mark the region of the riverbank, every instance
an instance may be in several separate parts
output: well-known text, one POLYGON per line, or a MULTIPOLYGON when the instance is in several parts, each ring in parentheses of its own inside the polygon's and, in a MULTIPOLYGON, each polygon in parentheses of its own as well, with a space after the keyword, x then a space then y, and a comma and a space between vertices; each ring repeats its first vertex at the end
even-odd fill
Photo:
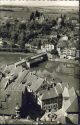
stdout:
POLYGON ((28 53, 22 52, 8 52, 0 51, 0 55, 3 54, 8 54, 17 55, 17 54, 21 55, 25 55, 32 54, 31 52, 26 52, 28 53))
POLYGON ((7 64, 8 65, 9 65, 16 62, 20 60, 20 59, 27 58, 34 55, 34 53, 30 53, 16 52, 12 53, 14 52, 0 52, 0 67, 7 64))
POLYGON ((5 47, 0 47, 0 51, 11 52, 22 52, 27 53, 28 51, 27 49, 17 48, 13 48, 11 47, 7 48, 9 47, 3 48, 5 47))

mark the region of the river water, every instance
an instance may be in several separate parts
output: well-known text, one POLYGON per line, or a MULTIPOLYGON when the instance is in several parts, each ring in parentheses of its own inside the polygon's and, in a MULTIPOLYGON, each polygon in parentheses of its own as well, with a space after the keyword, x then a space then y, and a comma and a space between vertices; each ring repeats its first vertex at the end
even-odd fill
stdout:
POLYGON ((25 58, 30 56, 34 54, 28 53, 16 53, 4 52, 0 52, 0 67, 6 64, 8 65, 16 62, 20 60, 20 58, 25 58))

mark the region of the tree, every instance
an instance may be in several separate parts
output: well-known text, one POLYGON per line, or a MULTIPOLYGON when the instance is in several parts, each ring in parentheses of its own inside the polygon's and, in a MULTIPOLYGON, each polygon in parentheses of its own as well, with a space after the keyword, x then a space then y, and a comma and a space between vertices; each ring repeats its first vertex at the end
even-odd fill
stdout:
POLYGON ((30 16, 30 21, 35 19, 35 15, 33 11, 30 16))

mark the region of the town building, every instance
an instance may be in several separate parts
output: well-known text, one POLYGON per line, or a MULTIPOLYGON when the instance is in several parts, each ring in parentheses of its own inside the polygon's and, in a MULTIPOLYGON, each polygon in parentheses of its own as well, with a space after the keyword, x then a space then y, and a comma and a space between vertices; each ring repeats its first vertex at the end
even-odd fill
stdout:
POLYGON ((64 90, 62 94, 63 96, 63 102, 62 107, 67 113, 74 112, 78 111, 78 105, 77 96, 73 87, 72 88, 64 87, 64 90))
POLYGON ((80 59, 80 50, 76 50, 76 59, 80 59))
MULTIPOLYGON (((30 82, 31 81, 27 81, 27 77, 28 77, 31 78, 31 77, 28 76, 30 75, 29 70, 22 70, 22 68, 20 69, 22 71, 18 71, 20 70, 18 69, 19 67, 17 67, 11 70, 15 71, 14 72, 14 74, 17 70, 18 74, 18 78, 17 76, 16 79, 11 81, 11 83, 7 85, 6 90, 4 87, 6 84, 7 77, 5 77, 5 79, 1 81, 2 86, 0 100, 0 113, 6 115, 15 116, 17 111, 16 110, 17 104, 19 108, 18 107, 20 114, 21 112, 20 116, 24 117, 28 115, 29 115, 30 110, 31 106, 33 111, 34 109, 35 114, 38 113, 39 115, 41 110, 40 107, 37 103, 37 101, 35 97, 36 97, 35 94, 35 92, 40 86, 43 80, 44 79, 40 79, 41 82, 37 81, 38 82, 40 83, 39 85, 38 83, 36 84, 37 86, 37 88, 36 88, 33 86, 31 86, 32 89, 34 89, 32 91, 27 91, 30 89, 27 89, 27 87, 30 82), (2 82, 6 81, 5 82, 5 83, 2 82), (36 112, 35 110, 36 107, 36 112), (33 92, 33 91, 34 90, 34 93, 33 92)), ((32 78, 36 78, 34 77, 38 78, 34 75, 32 78)), ((34 82, 34 86, 35 84, 37 82, 33 80, 34 82)), ((11 76, 10 75, 12 71, 11 71, 9 75, 7 76, 11 76)), ((36 116, 37 115, 33 116, 36 117, 36 116)), ((11 77, 12 79, 12 76, 11 77)), ((19 117, 19 114, 18 115, 19 117)))
POLYGON ((31 52, 36 52, 38 48, 38 46, 36 45, 32 45, 28 43, 25 44, 25 49, 26 49, 31 52))
MULTIPOLYGON (((75 123, 74 118, 75 116, 75 120, 77 118, 76 113, 74 117, 72 113, 73 112, 75 112, 75 114, 77 110, 78 112, 78 103, 77 96, 73 87, 69 88, 69 86, 68 85, 64 86, 63 84, 62 100, 61 98, 62 102, 62 105, 60 109, 54 110, 54 109, 53 107, 50 111, 49 109, 51 108, 46 106, 49 106, 47 105, 51 106, 49 105, 50 101, 49 103, 50 100, 46 100, 51 96, 50 91, 49 94, 46 94, 48 93, 47 91, 45 96, 46 101, 45 102, 44 100, 46 109, 48 109, 46 113, 45 111, 45 114, 42 116, 41 121, 55 121, 56 123, 54 124, 56 124, 60 123, 65 124, 68 117, 70 119, 72 123, 75 123), (48 95, 47 98, 46 99, 46 95, 48 95)), ((57 96, 57 95, 58 94, 54 95, 57 96)), ((54 93, 53 90, 52 92, 54 93)), ((60 99, 59 102, 60 104, 60 99)), ((54 99, 55 101, 55 98, 54 99)))
POLYGON ((76 53, 76 48, 68 48, 70 49, 67 48, 63 49, 63 50, 60 55, 60 58, 73 59, 75 59, 76 53))
POLYGON ((52 44, 43 44, 41 47, 42 52, 52 52, 50 51, 54 50, 54 45, 52 44))
POLYGON ((55 112, 52 110, 50 111, 52 112, 47 112, 41 117, 41 121, 44 121, 53 122, 53 124, 60 124, 58 123, 66 124, 66 120, 67 114, 64 110, 65 109, 60 108, 62 109, 59 109, 59 110, 55 112))
MULTIPOLYGON (((71 88, 65 87, 65 86, 62 82, 62 80, 60 83, 60 79, 56 78, 50 78, 50 75, 51 75, 48 71, 44 70, 45 75, 46 74, 49 74, 49 76, 44 77, 41 71, 42 77, 40 76, 38 76, 37 70, 33 71, 33 69, 28 69, 24 66, 27 65, 27 61, 26 59, 23 59, 16 63, 5 67, 4 70, 5 77, 1 79, 0 103, 0 114, 3 115, 7 115, 19 117, 26 117, 28 116, 35 117, 35 120, 37 116, 41 117, 41 113, 42 111, 45 112, 45 113, 42 118, 44 122, 46 120, 44 119, 51 121, 59 121, 57 122, 63 121, 65 122, 66 113, 71 112, 75 112, 75 106, 77 110, 77 97, 75 91, 73 87, 71 88), (34 116, 33 116, 33 112, 34 112, 34 116), (49 77, 49 79, 46 78, 49 77), (44 117, 49 117, 47 118, 44 117), (73 106, 73 110, 72 108, 73 106), (61 117, 60 115, 61 113, 61 117)), ((38 63, 39 60, 37 59, 41 59, 46 60, 46 53, 44 53, 34 56, 29 59, 28 60, 30 64, 31 62, 32 61, 38 63)))
POLYGON ((49 112, 53 109, 55 111, 56 111, 62 107, 62 99, 63 101, 62 93, 63 89, 60 85, 56 85, 56 87, 51 88, 47 91, 48 90, 45 91, 42 97, 42 107, 44 111, 48 111, 49 112))
POLYGON ((37 75, 37 77, 35 76, 33 76, 37 78, 36 79, 36 81, 32 82, 34 81, 31 81, 31 85, 29 85, 28 90, 29 91, 31 92, 38 93, 38 91, 39 91, 43 88, 44 80, 43 78, 39 78, 37 75))

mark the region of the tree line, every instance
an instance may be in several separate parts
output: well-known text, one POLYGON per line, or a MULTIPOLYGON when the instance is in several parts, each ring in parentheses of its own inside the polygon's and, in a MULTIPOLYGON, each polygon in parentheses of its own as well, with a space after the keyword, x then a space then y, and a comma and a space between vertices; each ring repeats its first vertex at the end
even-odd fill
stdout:
POLYGON ((42 43, 43 39, 42 37, 41 40, 37 40, 36 42, 36 38, 38 38, 40 36, 44 36, 46 39, 46 36, 49 36, 52 34, 54 35, 55 33, 57 34, 57 38, 56 39, 52 39, 49 37, 48 37, 48 41, 46 42, 49 42, 50 44, 50 42, 56 46, 58 43, 60 36, 61 38, 61 33, 64 34, 65 34, 69 35, 69 37, 70 37, 69 33, 71 34, 71 32, 75 31, 74 26, 71 22, 71 20, 68 21, 67 22, 65 14, 63 17, 61 14, 60 19, 61 17, 60 27, 57 28, 59 29, 52 28, 58 25, 57 22, 58 24, 58 18, 56 18, 56 20, 48 18, 45 17, 44 14, 38 11, 37 11, 30 13, 30 17, 28 21, 22 20, 24 21, 20 21, 20 20, 16 18, 11 21, 9 19, 4 23, 0 24, 0 37, 2 38, 3 42, 3 47, 7 47, 7 43, 9 43, 9 45, 13 48, 19 47, 23 49, 25 48, 25 44, 28 43, 33 43, 31 44, 35 45, 37 44, 38 46, 42 43), (42 22, 40 22, 40 19, 42 19, 42 22))

